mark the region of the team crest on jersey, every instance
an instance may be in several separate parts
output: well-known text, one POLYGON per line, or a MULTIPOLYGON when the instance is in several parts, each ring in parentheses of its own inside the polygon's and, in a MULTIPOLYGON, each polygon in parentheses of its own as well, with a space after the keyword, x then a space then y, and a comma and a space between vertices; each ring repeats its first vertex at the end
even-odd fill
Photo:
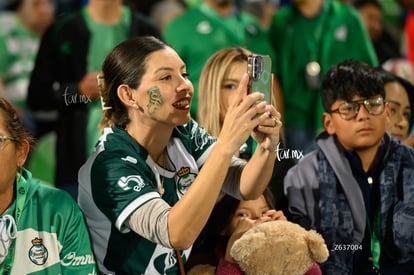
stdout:
POLYGON ((46 263, 48 256, 48 252, 47 248, 43 245, 43 243, 42 239, 36 237, 36 238, 31 241, 33 245, 30 249, 28 255, 31 261, 32 262, 37 265, 43 265, 46 263))
POLYGON ((196 176, 196 174, 192 173, 189 167, 181 167, 177 173, 178 178, 177 187, 178 191, 182 194, 184 194, 194 180, 196 176))

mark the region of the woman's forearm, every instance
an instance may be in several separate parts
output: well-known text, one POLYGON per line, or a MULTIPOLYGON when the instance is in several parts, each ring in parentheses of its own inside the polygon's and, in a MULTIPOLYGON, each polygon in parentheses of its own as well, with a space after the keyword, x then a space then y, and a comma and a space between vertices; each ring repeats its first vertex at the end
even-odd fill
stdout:
POLYGON ((168 229, 170 242, 173 247, 182 249, 186 249, 192 245, 207 221, 216 202, 228 170, 233 154, 226 148, 225 144, 218 142, 214 146, 208 158, 191 186, 184 196, 172 207, 168 217, 168 229))
POLYGON ((273 172, 275 159, 276 159, 276 152, 273 150, 268 150, 261 148, 263 147, 258 146, 255 152, 252 157, 247 163, 243 170, 241 178, 240 187, 241 193, 244 199, 248 200, 255 199, 262 194, 269 183, 273 172))

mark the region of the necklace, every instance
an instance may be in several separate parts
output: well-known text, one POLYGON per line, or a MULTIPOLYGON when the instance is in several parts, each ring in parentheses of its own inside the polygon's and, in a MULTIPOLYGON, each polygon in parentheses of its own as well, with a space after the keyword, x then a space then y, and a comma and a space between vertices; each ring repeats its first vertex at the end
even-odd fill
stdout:
MULTIPOLYGON (((160 186, 158 188, 160 195, 163 196, 165 192, 164 183, 165 176, 162 176, 159 170, 160 184, 160 186)), ((164 154, 163 167, 160 168, 166 169, 166 163, 167 155, 165 151, 164 154)))
POLYGON ((164 176, 161 176, 160 174, 161 179, 161 183, 158 189, 159 189, 159 192, 161 196, 163 196, 165 192, 164 185, 164 176))

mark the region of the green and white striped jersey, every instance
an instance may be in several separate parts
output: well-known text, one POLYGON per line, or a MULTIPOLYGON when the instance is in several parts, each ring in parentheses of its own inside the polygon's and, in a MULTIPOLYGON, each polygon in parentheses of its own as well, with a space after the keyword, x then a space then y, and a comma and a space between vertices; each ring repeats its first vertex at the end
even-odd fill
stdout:
POLYGON ((0 216, 0 236, 4 239, 0 241, 0 274, 9 274, 13 275, 30 274, 54 275, 59 274, 83 274, 88 275, 97 274, 97 270, 90 240, 84 217, 78 205, 67 192, 44 184, 34 179, 28 170, 23 170, 22 176, 17 175, 16 201, 0 216), (17 233, 15 239, 11 238, 16 232, 12 232, 14 223, 17 225, 17 233), (5 253, 4 248, 7 248, 5 253))
MULTIPOLYGON (((171 206, 175 204, 188 189, 196 177, 205 161, 216 139, 206 133, 193 119, 188 124, 176 127, 167 146, 167 158, 166 169, 160 166, 152 160, 147 151, 128 135, 124 129, 116 128, 106 128, 97 145, 95 151, 81 168, 79 174, 79 205, 85 214, 92 238, 93 246, 98 265, 100 271, 106 274, 111 274, 118 272, 125 274, 173 274, 178 273, 176 254, 174 250, 152 242, 129 230, 124 224, 128 217, 137 209, 150 200, 160 197, 159 188, 163 180, 165 192, 162 197, 171 206)), ((190 250, 183 252, 184 261, 188 257, 190 250)))

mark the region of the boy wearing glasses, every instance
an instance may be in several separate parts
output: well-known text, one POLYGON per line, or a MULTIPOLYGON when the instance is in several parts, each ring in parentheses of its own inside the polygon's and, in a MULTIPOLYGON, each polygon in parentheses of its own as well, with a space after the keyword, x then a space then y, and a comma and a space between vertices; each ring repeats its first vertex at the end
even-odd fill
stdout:
POLYGON ((386 122, 389 118, 389 105, 384 101, 385 93, 382 81, 377 71, 366 64, 349 59, 331 68, 323 80, 321 94, 325 112, 322 117, 325 130, 318 138, 317 143, 319 148, 306 156, 288 172, 284 182, 285 192, 289 201, 289 219, 307 228, 316 229, 324 238, 330 251, 329 260, 321 265, 324 274, 414 274, 414 150, 406 146, 385 132, 386 122))

